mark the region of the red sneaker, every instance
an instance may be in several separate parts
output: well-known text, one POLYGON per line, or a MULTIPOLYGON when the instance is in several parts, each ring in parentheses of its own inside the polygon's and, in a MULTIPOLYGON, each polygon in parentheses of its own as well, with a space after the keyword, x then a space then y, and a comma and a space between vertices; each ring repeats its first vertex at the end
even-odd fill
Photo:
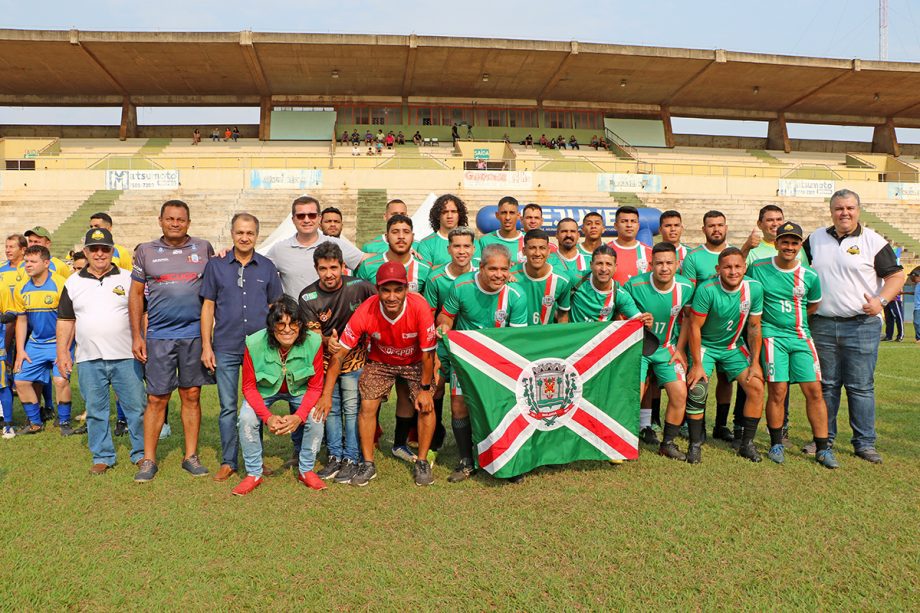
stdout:
POLYGON ((232 494, 238 496, 243 496, 250 493, 262 483, 262 477, 247 476, 232 490, 232 494))
POLYGON ((315 490, 325 490, 327 486, 318 476, 314 471, 309 471, 305 473, 301 473, 298 477, 298 480, 308 487, 315 490))

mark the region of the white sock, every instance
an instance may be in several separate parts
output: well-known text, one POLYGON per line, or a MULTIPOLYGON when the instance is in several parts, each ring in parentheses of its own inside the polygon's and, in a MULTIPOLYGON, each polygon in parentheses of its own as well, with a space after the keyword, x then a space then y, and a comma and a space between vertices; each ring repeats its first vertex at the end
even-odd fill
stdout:
POLYGON ((651 427, 651 416, 652 412, 651 408, 640 408, 640 429, 651 427))

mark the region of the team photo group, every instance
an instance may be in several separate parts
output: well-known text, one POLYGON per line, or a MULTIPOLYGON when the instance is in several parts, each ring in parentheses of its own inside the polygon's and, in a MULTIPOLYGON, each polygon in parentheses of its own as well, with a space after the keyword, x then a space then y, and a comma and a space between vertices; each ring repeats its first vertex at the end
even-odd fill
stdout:
MULTIPOLYGON (((728 245, 729 218, 713 209, 699 219, 685 219, 677 209, 660 213, 657 244, 640 243, 640 210, 626 205, 616 209, 612 241, 600 211, 547 224, 541 207, 504 196, 496 205, 497 231, 478 235, 462 198, 446 193, 435 200, 427 216, 432 232, 419 241, 405 201, 388 201, 377 238, 359 247, 342 237, 344 227, 356 221, 306 195, 290 205, 295 233, 259 252, 260 220, 244 211, 232 216, 232 246, 216 246, 189 234, 195 205, 171 199, 159 208, 160 237, 130 249, 117 243, 111 216, 100 212, 89 218, 83 246, 68 263, 51 255, 51 234, 41 226, 7 236, 0 299, 5 340, 0 368, 0 398, 4 440, 48 435, 52 424, 62 436, 87 436, 92 475, 103 475, 121 461, 136 465, 135 482, 149 482, 158 475, 157 447, 178 417, 184 437, 183 469, 191 475, 230 483, 233 495, 249 495, 272 471, 263 464, 263 441, 272 436, 290 438, 293 453, 285 464, 308 489, 323 490, 331 483, 365 486, 376 477, 382 403, 395 401, 395 426, 388 452, 411 465, 416 486, 434 484, 433 467, 451 429, 458 459, 446 481, 462 482, 484 467, 472 393, 462 388, 478 385, 460 369, 451 347, 457 332, 526 327, 550 344, 585 322, 624 322, 643 335, 641 358, 629 374, 637 390, 638 443, 672 460, 700 464, 707 437, 729 443, 742 461, 762 462, 761 448, 771 462, 804 461, 789 455, 790 397, 801 391, 807 420, 813 437, 800 451, 828 470, 840 467, 843 444, 837 428, 842 393, 845 389, 853 457, 878 465, 874 377, 885 307, 902 292, 906 277, 889 242, 860 223, 860 196, 843 188, 830 198, 826 225, 809 234, 777 205, 765 205, 744 244, 728 245), (220 439, 220 465, 212 474, 199 456, 199 432, 216 426, 220 439), (202 387, 216 384, 220 408, 217 423, 202 422, 202 387), (684 227, 702 228, 705 242, 695 247, 682 243, 684 227), (129 456, 117 459, 115 437, 127 437, 129 456), (755 437, 762 416, 770 439, 766 445, 755 437), (82 397, 85 413, 77 416, 71 401, 74 393, 82 397), (707 404, 716 406, 707 423, 707 404)), ((511 484, 524 481, 524 473, 503 475, 511 484)))

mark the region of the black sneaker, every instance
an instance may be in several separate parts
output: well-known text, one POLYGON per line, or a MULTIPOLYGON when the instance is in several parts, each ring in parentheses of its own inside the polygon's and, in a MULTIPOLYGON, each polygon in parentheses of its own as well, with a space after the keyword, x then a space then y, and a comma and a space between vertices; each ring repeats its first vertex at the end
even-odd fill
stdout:
POLYGON ((731 443, 735 440, 732 431, 726 426, 714 426, 712 433, 712 437, 717 440, 720 440, 731 443))
POLYGON ((118 420, 115 425, 114 432, 114 436, 118 437, 123 436, 127 433, 128 429, 128 425, 126 421, 118 420))
POLYGON ((353 461, 346 458, 340 462, 340 468, 334 479, 334 483, 346 484, 350 483, 352 479, 358 471, 358 465, 353 461))
POLYGON ((351 485, 361 487, 368 485, 369 482, 377 476, 377 471, 373 462, 362 462, 359 466, 356 472, 350 482, 351 485))
POLYGON ((666 443, 662 442, 659 447, 658 454, 665 457, 672 459, 684 461, 688 458, 683 452, 682 453, 673 441, 666 443))
POLYGON ((334 456, 329 456, 328 460, 323 469, 316 473, 320 479, 325 480, 333 479, 339 472, 342 466, 342 462, 334 456))
POLYGON ((697 464, 701 463, 702 459, 702 446, 699 442, 695 444, 690 444, 686 456, 686 461, 691 464, 697 464))
POLYGON ((60 428, 60 434, 65 437, 69 436, 85 434, 86 432, 86 426, 81 426, 74 428, 69 421, 65 422, 61 422, 59 426, 60 428))
POLYGON ((45 430, 44 424, 35 424, 29 423, 19 429, 16 433, 17 436, 37 434, 45 430))
POLYGON ((202 465, 198 456, 196 455, 192 455, 182 461, 181 467, 195 477, 200 477, 208 475, 209 473, 208 469, 202 465))
POLYGON ((134 478, 134 482, 148 482, 152 480, 158 471, 158 468, 154 460, 144 459, 137 464, 139 469, 134 478))
POLYGON ((435 483, 431 466, 427 460, 419 460, 416 460, 414 470, 414 478, 417 486, 427 486, 435 483))
POLYGON ((860 458, 874 464, 882 464, 882 457, 875 448, 871 447, 855 450, 855 455, 860 458))
POLYGON ((55 417, 54 409, 50 407, 46 407, 42 406, 40 409, 40 417, 43 422, 53 421, 55 417))
POLYGON ((466 480, 476 472, 470 459, 461 458, 461 459, 457 466, 447 479, 451 483, 457 483, 466 480))
POLYGON ((743 433, 743 428, 734 428, 733 433, 733 440, 731 444, 732 448, 737 452, 740 448, 742 443, 743 433))
POLYGON ((639 438, 641 442, 650 445, 658 445, 660 442, 654 430, 650 427, 645 427, 640 430, 639 438))
POLYGON ((762 459, 752 440, 741 444, 738 450, 738 455, 755 463, 759 463, 762 459))

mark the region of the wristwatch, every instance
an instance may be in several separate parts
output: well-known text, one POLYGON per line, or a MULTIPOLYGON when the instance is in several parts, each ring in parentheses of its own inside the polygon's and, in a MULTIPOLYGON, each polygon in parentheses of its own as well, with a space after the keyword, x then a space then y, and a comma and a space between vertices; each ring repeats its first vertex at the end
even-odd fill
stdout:
POLYGON ((431 385, 429 384, 420 384, 420 388, 424 391, 430 391, 431 389, 431 385))
POLYGON ((885 298, 881 296, 879 296, 879 300, 882 306, 884 307, 888 305, 890 301, 885 298))

